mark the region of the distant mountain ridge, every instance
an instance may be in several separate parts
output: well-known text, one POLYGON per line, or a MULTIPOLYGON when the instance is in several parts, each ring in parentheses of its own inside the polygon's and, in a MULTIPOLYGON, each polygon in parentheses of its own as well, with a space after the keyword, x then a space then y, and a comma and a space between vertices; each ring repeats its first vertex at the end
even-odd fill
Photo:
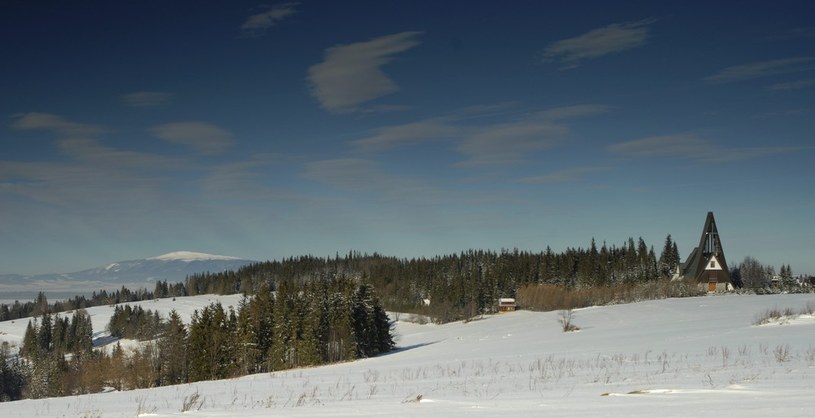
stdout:
POLYGON ((234 270, 257 261, 235 257, 188 251, 178 251, 143 259, 118 261, 102 266, 70 273, 60 273, 33 275, 0 274, 0 290, 55 290, 98 290, 103 287, 127 285, 135 285, 152 289, 154 282, 165 280, 170 283, 181 282, 189 275, 207 272, 213 273, 234 270))
POLYGON ((209 254, 197 252, 185 251, 177 251, 158 256, 149 258, 146 260, 176 261, 184 261, 186 262, 208 260, 206 261, 217 260, 228 260, 232 261, 241 259, 236 257, 209 254))

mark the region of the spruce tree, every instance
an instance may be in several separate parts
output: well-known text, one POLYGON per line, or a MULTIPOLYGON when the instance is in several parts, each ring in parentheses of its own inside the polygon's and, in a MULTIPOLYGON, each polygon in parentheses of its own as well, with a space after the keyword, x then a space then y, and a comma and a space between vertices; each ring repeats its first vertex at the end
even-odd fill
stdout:
POLYGON ((210 378, 208 358, 209 340, 207 335, 209 331, 209 323, 211 320, 209 317, 209 310, 205 308, 200 312, 196 310, 193 313, 189 328, 189 332, 188 349, 187 353, 188 357, 188 374, 190 382, 205 380, 210 378))
POLYGON ((671 277, 678 263, 678 255, 675 255, 675 245, 670 234, 668 234, 661 254, 659 260, 659 272, 664 277, 671 277))
POLYGON ((173 309, 169 314, 167 321, 164 327, 164 331, 158 342, 158 348, 161 360, 161 375, 160 380, 162 385, 171 385, 187 382, 187 331, 179 314, 173 309))
POLYGON ((20 362, 19 359, 15 359, 11 353, 11 349, 7 341, 3 341, 0 345, 0 402, 4 402, 18 400, 22 398, 23 391, 27 378, 25 371, 20 362))
POLYGON ((90 354, 93 348, 93 335, 92 322, 90 317, 84 309, 80 309, 75 312, 72 319, 71 326, 72 332, 70 336, 72 343, 71 350, 79 356, 84 356, 90 354))
POLYGON ((51 348, 52 348, 53 324, 51 315, 49 313, 45 313, 42 317, 42 321, 39 330, 37 341, 38 342, 40 351, 45 353, 50 352, 51 348))
POLYGON ((21 349, 21 355, 25 357, 32 357, 38 353, 40 349, 38 338, 38 328, 35 320, 29 321, 25 331, 21 349))

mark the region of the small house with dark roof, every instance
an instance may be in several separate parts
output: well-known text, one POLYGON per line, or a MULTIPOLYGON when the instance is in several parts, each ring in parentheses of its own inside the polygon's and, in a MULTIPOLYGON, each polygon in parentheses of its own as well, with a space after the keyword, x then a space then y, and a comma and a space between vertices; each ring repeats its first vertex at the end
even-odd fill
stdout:
POLYGON ((732 282, 714 217, 712 212, 708 212, 701 236, 699 245, 691 251, 686 261, 682 264, 680 278, 691 279, 700 287, 705 289, 709 292, 727 291, 733 289, 732 282))

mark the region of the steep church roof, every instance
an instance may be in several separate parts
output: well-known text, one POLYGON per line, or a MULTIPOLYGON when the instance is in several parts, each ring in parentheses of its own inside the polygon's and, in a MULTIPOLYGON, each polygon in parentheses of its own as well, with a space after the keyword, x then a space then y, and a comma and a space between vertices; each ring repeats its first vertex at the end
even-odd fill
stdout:
POLYGON ((710 276, 710 271, 717 271, 716 278, 719 282, 731 282, 731 280, 720 238, 712 211, 708 213, 701 236, 699 245, 692 250, 682 268, 682 276, 695 279, 699 282, 707 282, 710 276))

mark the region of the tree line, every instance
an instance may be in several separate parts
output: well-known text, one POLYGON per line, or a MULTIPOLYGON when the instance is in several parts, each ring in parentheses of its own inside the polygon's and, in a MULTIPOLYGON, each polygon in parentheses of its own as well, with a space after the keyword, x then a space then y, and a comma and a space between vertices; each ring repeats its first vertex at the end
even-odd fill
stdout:
POLYGON ((0 304, 0 321, 16 320, 21 318, 41 316, 45 313, 53 314, 96 306, 103 306, 129 302, 137 302, 157 298, 187 296, 184 283, 169 284, 165 281, 158 281, 155 286, 155 290, 141 289, 132 290, 123 286, 119 289, 94 291, 90 297, 78 295, 70 299, 49 303, 45 293, 40 291, 33 301, 24 302, 16 301, 11 304, 0 304))
POLYGON ((572 289, 622 285, 645 282, 669 276, 678 264, 679 256, 675 243, 671 240, 658 259, 652 246, 648 246, 642 238, 636 240, 629 238, 622 246, 602 244, 598 246, 593 239, 588 248, 568 248, 558 254, 548 247, 542 252, 528 252, 515 249, 498 251, 472 250, 454 254, 429 258, 404 258, 388 257, 375 253, 371 255, 356 252, 328 257, 305 256, 244 266, 236 271, 194 274, 186 279, 184 288, 189 295, 216 293, 252 292, 265 282, 277 283, 280 279, 307 282, 324 273, 355 275, 376 289, 385 307, 392 311, 412 312, 430 315, 440 322, 464 319, 480 314, 494 312, 497 299, 501 297, 516 297, 517 289, 528 284, 549 284, 572 289))

